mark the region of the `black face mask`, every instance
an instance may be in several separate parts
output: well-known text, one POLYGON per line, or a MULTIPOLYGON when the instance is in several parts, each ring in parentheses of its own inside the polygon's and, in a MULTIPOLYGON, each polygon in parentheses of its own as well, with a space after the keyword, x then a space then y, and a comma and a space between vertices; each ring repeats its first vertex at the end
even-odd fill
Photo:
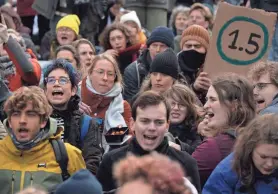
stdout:
POLYGON ((180 65, 182 71, 187 71, 194 72, 198 70, 204 63, 205 61, 206 53, 200 53, 195 50, 190 50, 186 51, 183 51, 178 54, 179 65, 180 65))

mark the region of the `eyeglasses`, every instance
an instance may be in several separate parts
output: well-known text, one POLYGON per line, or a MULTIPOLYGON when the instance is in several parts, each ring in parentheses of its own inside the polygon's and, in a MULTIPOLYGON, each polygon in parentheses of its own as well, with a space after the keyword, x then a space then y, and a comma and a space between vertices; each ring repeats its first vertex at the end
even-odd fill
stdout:
POLYGON ((179 110, 183 110, 187 107, 184 105, 180 104, 176 102, 172 102, 174 101, 170 102, 171 108, 172 109, 173 109, 177 106, 179 110))
POLYGON ((274 83, 258 83, 253 86, 253 87, 259 89, 257 90, 261 90, 264 89, 267 85, 272 84, 274 83))
POLYGON ((110 71, 105 72, 105 70, 101 69, 96 69, 98 70, 94 70, 92 71, 96 72, 97 75, 101 77, 104 77, 105 73, 106 74, 108 79, 115 79, 116 78, 116 74, 110 71))
POLYGON ((60 85, 64 85, 68 83, 69 83, 70 79, 66 77, 60 77, 57 79, 53 77, 49 77, 45 78, 46 83, 53 85, 55 84, 58 79, 58 82, 60 85))

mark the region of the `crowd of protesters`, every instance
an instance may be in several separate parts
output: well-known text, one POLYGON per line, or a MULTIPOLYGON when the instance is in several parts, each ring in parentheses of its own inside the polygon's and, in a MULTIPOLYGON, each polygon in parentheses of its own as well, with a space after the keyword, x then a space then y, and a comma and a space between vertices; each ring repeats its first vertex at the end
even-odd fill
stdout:
POLYGON ((271 49, 267 60, 251 65, 246 76, 226 72, 222 75, 213 77, 204 71, 205 59, 210 47, 214 23, 219 3, 224 2, 237 6, 260 9, 270 12, 278 13, 278 1, 271 0, 139 0, 9 0, 0 2, 1 21, 0 26, 0 194, 100 194, 104 193, 117 194, 245 194, 256 194, 277 193, 278 187, 278 21, 275 28, 271 49))

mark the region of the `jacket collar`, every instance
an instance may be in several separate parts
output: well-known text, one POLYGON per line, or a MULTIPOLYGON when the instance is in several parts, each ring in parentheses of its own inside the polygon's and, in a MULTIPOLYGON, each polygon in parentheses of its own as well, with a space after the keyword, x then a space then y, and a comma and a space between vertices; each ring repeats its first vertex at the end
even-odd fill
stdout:
MULTIPOLYGON (((145 150, 141 147, 136 139, 136 138, 137 137, 133 138, 129 146, 129 149, 128 150, 133 153, 140 156, 145 155, 150 153, 150 151, 147 151, 145 150)), ((164 138, 160 145, 154 150, 152 150, 162 154, 166 154, 169 147, 168 141, 166 136, 165 138, 164 136, 164 138)))

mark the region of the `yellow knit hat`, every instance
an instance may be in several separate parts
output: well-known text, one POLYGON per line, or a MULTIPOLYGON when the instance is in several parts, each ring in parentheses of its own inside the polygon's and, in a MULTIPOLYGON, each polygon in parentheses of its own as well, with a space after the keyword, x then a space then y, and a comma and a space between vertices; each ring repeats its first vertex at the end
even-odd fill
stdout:
POLYGON ((80 21, 79 17, 76 15, 73 14, 65 16, 64 17, 60 19, 56 26, 56 30, 58 30, 58 28, 63 27, 67 27, 73 30, 76 34, 77 35, 79 35, 79 31, 80 21))
POLYGON ((210 38, 209 33, 204 27, 194 24, 185 29, 182 34, 181 39, 180 46, 182 49, 186 41, 191 40, 195 40, 199 42, 207 49, 208 49, 209 45, 210 38))

